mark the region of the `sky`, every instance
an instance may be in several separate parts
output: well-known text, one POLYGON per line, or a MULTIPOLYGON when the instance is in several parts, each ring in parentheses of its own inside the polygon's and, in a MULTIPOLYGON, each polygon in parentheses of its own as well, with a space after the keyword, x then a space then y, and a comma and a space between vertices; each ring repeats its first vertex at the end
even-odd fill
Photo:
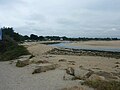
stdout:
POLYGON ((50 35, 59 36, 78 37, 116 37, 120 38, 120 0, 0 0, 0 27, 6 26, 13 27, 15 31, 23 35, 30 35, 31 33, 44 36, 52 36, 50 35))

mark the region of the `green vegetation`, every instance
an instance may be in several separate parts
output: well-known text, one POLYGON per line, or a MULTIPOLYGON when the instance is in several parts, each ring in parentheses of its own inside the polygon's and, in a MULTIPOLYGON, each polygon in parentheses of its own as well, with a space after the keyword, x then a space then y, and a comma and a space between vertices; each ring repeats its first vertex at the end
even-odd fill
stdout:
POLYGON ((31 36, 24 35, 26 36, 23 36, 18 33, 14 32, 13 28, 8 28, 10 27, 6 28, 8 27, 4 27, 0 29, 3 31, 3 34, 8 36, 12 38, 17 42, 20 42, 25 40, 32 41, 30 40, 35 41, 41 41, 56 40, 60 40, 75 41, 82 41, 97 40, 104 40, 108 41, 113 40, 120 40, 120 38, 107 38, 109 37, 105 38, 89 38, 85 37, 71 38, 64 36, 63 37, 57 36, 40 36, 33 34, 29 35, 31 36))
POLYGON ((1 61, 5 61, 15 59, 22 55, 28 55, 29 53, 26 49, 25 47, 21 46, 13 46, 9 47, 9 50, 8 50, 2 54, 0 55, 0 59, 1 61))
POLYGON ((14 32, 12 28, 3 28, 1 29, 3 33, 3 38, 0 42, 0 61, 6 61, 10 60, 15 59, 22 55, 26 55, 30 54, 24 46, 17 45, 19 44, 17 43, 22 41, 21 36, 22 38, 22 36, 14 32))
POLYGON ((64 36, 63 37, 57 36, 38 36, 34 34, 31 34, 30 37, 26 35, 25 37, 24 35, 24 39, 30 41, 28 40, 39 41, 46 41, 50 40, 48 41, 53 40, 63 40, 67 41, 65 40, 70 41, 83 41, 96 40, 98 41, 101 40, 109 41, 114 40, 120 40, 119 38, 93 38, 81 37, 75 38, 71 38, 64 36))
POLYGON ((17 42, 19 42, 24 41, 24 37, 18 33, 14 32, 13 28, 6 27, 2 27, 4 28, 1 28, 3 34, 3 38, 7 36, 8 36, 17 42))
POLYGON ((86 81, 82 84, 84 85, 88 85, 87 86, 97 89, 95 90, 120 90, 120 82, 116 81, 86 81))

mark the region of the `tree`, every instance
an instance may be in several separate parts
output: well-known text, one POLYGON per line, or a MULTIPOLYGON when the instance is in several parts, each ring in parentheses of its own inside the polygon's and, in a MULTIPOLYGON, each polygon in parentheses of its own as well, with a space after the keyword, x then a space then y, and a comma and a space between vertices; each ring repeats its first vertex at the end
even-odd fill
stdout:
POLYGON ((5 37, 6 36, 7 36, 13 39, 17 42, 23 41, 24 40, 23 36, 15 32, 14 31, 12 27, 11 28, 9 27, 4 27, 2 28, 1 28, 3 36, 3 40, 5 37))
POLYGON ((30 37, 26 35, 22 37, 24 37, 24 40, 29 40, 30 38, 30 37))
POLYGON ((20 42, 23 38, 23 36, 19 34, 14 32, 13 28, 4 28, 6 27, 2 28, 1 29, 3 33, 3 37, 1 41, 0 42, 0 61, 12 60, 17 58, 22 55, 26 55, 30 54, 27 49, 23 46, 21 46, 17 43, 20 42))
POLYGON ((31 34, 30 37, 31 40, 39 40, 39 37, 37 35, 31 34))
POLYGON ((69 39, 65 36, 61 37, 63 40, 67 40, 69 39))
POLYGON ((39 40, 42 41, 46 40, 45 39, 43 36, 39 36, 39 40))

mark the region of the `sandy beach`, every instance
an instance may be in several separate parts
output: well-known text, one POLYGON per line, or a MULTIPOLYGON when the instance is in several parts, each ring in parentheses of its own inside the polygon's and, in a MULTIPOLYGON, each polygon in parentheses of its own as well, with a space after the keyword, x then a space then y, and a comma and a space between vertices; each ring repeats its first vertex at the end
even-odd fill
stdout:
POLYGON ((120 48, 120 40, 116 41, 86 41, 74 42, 67 45, 76 46, 85 46, 98 47, 115 47, 113 48, 117 47, 115 48, 120 48))
MULTIPOLYGON (((26 45, 27 49, 35 56, 31 60, 35 61, 44 60, 48 61, 51 63, 57 64, 61 66, 60 67, 54 70, 49 71, 33 75, 32 73, 36 65, 35 64, 31 64, 25 67, 21 68, 16 67, 14 61, 11 65, 10 62, 11 61, 4 62, 0 62, 0 90, 61 90, 64 88, 66 88, 74 86, 78 86, 84 88, 80 90, 93 90, 93 89, 86 86, 83 86, 79 83, 82 81, 78 80, 64 80, 63 77, 65 74, 65 69, 69 67, 77 68, 82 67, 86 69, 88 69, 96 71, 100 71, 115 72, 115 73, 120 72, 120 65, 117 69, 115 66, 116 66, 116 62, 120 62, 120 59, 111 58, 95 56, 80 56, 62 55, 56 55, 46 54, 44 53, 52 49, 56 47, 54 47, 42 44, 37 43, 31 44, 30 43, 26 45), (67 60, 64 62, 60 62, 58 61, 62 59, 67 60), (74 65, 69 63, 72 62, 70 61, 74 62, 74 65)), ((101 44, 99 45, 103 46, 107 46, 108 44, 103 41, 97 42, 97 43, 93 41, 91 42, 84 42, 74 43, 71 45, 78 45, 85 44, 89 45, 98 46, 100 42, 101 44)), ((115 42, 110 40, 109 45, 110 46, 120 47, 120 41, 115 42)))

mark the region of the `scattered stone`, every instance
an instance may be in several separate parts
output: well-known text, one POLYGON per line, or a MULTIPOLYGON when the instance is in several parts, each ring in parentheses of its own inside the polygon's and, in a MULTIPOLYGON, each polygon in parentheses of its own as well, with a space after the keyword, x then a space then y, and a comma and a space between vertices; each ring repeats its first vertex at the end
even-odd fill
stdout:
POLYGON ((83 68, 82 64, 80 67, 79 65, 79 68, 83 68))
POLYGON ((73 49, 63 49, 59 48, 55 48, 47 52, 47 54, 51 54, 60 55, 73 55, 77 56, 75 55, 80 56, 99 56, 103 57, 114 58, 119 59, 120 57, 120 53, 118 52, 113 52, 103 51, 91 50, 87 50, 73 49))
POLYGON ((44 56, 42 57, 49 58, 54 56, 44 56))
POLYGON ((59 62, 66 62, 68 60, 64 59, 60 59, 59 62))
POLYGON ((74 63, 75 63, 75 61, 69 61, 67 62, 74 63))
POLYGON ((83 87, 73 86, 74 87, 66 88, 60 89, 63 90, 85 90, 83 87))
POLYGON ((105 77, 97 75, 98 74, 93 74, 87 79, 91 81, 96 81, 100 80, 101 81, 105 80, 105 77))
POLYGON ((46 60, 40 60, 35 63, 38 64, 50 63, 46 60))
POLYGON ((96 67, 97 68, 93 68, 91 69, 102 70, 100 68, 96 67))
POLYGON ((89 71, 84 77, 86 78, 86 79, 90 77, 91 75, 95 73, 94 71, 90 70, 89 71))
POLYGON ((118 68, 119 66, 120 65, 116 65, 115 68, 118 68))
POLYGON ((37 66, 37 68, 33 71, 32 75, 33 74, 44 72, 51 70, 53 70, 57 68, 57 65, 55 64, 44 64, 37 66))
POLYGON ((74 73, 74 69, 72 67, 68 67, 66 70, 66 73, 70 75, 74 75, 72 76, 76 75, 74 73))
POLYGON ((116 72, 111 72, 114 76, 118 76, 120 79, 120 72, 118 71, 119 72, 114 73, 116 72))
MULTIPOLYGON (((70 75, 74 76, 74 80, 78 79, 81 80, 120 80, 120 79, 119 76, 120 78, 119 74, 115 73, 111 73, 103 71, 98 71, 96 72, 88 69, 80 68, 74 68, 70 67, 66 69, 66 73, 70 75)), ((66 77, 68 76, 64 77, 64 78, 68 78, 66 77)))
POLYGON ((68 61, 70 65, 75 65, 75 61, 68 61))
POLYGON ((111 80, 120 80, 120 78, 117 76, 113 76, 112 75, 111 80))
POLYGON ((74 80, 76 78, 74 76, 67 74, 66 73, 63 77, 63 80, 74 80))
POLYGON ((33 55, 24 55, 22 56, 21 56, 17 59, 31 59, 31 56, 33 55))
POLYGON ((66 69, 66 73, 75 77, 74 78, 76 81, 76 79, 83 80, 89 78, 94 72, 94 71, 86 69, 74 68, 70 67, 66 69))
POLYGON ((16 66, 19 67, 23 67, 27 65, 29 65, 29 60, 31 56, 32 55, 26 55, 19 57, 19 58, 16 63, 16 66))
POLYGON ((9 63, 9 64, 13 64, 14 62, 12 59, 9 63))
POLYGON ((78 68, 75 68, 74 71, 74 76, 77 78, 81 79, 85 79, 85 78, 90 76, 92 73, 91 71, 90 73, 90 71, 78 68))
POLYGON ((25 60, 21 59, 22 60, 18 60, 16 64, 17 67, 23 67, 27 65, 29 65, 29 59, 25 60))
POLYGON ((120 62, 116 62, 115 64, 120 64, 120 62))
POLYGON ((36 56, 32 55, 31 55, 29 59, 33 58, 34 57, 36 56))
POLYGON ((103 71, 98 71, 100 72, 96 72, 96 74, 102 76, 107 77, 112 73, 110 73, 103 71))
POLYGON ((105 77, 106 80, 117 80, 118 78, 119 72, 118 74, 116 73, 108 72, 102 71, 98 71, 100 72, 96 72, 97 75, 105 77))
POLYGON ((30 60, 29 63, 30 64, 35 64, 36 62, 36 61, 32 59, 28 59, 30 60))
POLYGON ((45 56, 45 58, 49 58, 49 56, 45 56))
POLYGON ((54 56, 50 56, 48 57, 52 57, 54 56))

